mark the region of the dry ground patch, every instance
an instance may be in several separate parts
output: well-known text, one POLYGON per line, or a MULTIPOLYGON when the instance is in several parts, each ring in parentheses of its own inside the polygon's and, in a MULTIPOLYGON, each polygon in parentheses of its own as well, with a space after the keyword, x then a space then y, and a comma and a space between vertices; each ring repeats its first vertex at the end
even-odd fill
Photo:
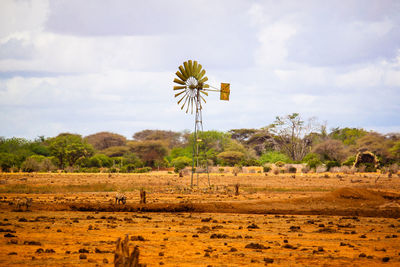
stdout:
POLYGON ((207 176, 200 176, 200 188, 189 189, 190 177, 178 178, 175 174, 158 173, 154 174, 0 174, 0 265, 24 266, 28 265, 69 266, 112 266, 116 239, 127 234, 132 238, 131 245, 139 245, 141 262, 151 266, 163 264, 169 266, 209 266, 277 265, 290 266, 389 265, 400 266, 400 239, 399 200, 400 178, 376 177, 380 174, 359 174, 351 176, 332 174, 295 175, 268 176, 257 174, 242 174, 235 176, 223 174, 209 176, 213 187, 207 189, 207 176), (24 196, 33 197, 33 205, 27 211, 15 209, 15 200, 24 196), (114 205, 115 191, 124 191, 128 198, 127 205, 114 205), (144 188, 148 193, 148 204, 139 205, 139 188, 144 188), (236 182, 240 184, 240 195, 235 197, 233 186, 236 182))

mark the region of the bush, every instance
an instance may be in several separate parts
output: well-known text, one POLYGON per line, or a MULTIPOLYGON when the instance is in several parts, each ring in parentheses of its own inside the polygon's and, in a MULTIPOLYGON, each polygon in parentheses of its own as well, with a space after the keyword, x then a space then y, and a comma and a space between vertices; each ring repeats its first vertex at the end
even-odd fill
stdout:
POLYGON ((342 165, 351 167, 352 165, 353 167, 356 157, 354 156, 352 156, 350 157, 343 162, 342 165))
POLYGON ((310 168, 307 164, 306 166, 304 166, 301 170, 302 173, 306 173, 310 172, 310 168))
POLYGON ((309 153, 303 158, 303 162, 306 163, 309 168, 315 168, 322 163, 318 154, 314 153, 309 153))
POLYGON ((266 173, 270 171, 271 171, 271 167, 269 166, 264 166, 263 169, 264 172, 266 173))
POLYGON ((112 159, 107 156, 103 154, 96 154, 88 159, 87 167, 100 167, 98 168, 105 167, 111 167, 112 163, 112 159))
POLYGON ((189 159, 191 158, 184 156, 180 156, 182 157, 178 157, 173 160, 172 159, 172 164, 173 164, 175 168, 174 167, 174 172, 177 173, 183 169, 187 166, 190 166, 192 163, 192 159, 189 159))
POLYGON ((293 167, 295 166, 290 166, 290 165, 286 167, 286 172, 289 173, 296 173, 297 172, 297 168, 293 167))
POLYGON ((279 161, 275 162, 275 165, 278 167, 283 167, 285 164, 286 163, 282 161, 279 161))
POLYGON ((221 173, 225 172, 224 171, 224 168, 220 168, 217 170, 221 173))
POLYGON ((135 165, 133 164, 128 164, 124 166, 123 166, 120 171, 124 173, 130 173, 134 172, 135 168, 135 165))
POLYGON ((21 167, 22 171, 27 172, 36 172, 40 170, 40 163, 33 158, 29 157, 22 163, 21 167))
POLYGON ((151 171, 153 169, 150 167, 142 167, 144 168, 139 168, 134 170, 133 172, 136 173, 146 173, 151 171))
POLYGON ((287 155, 277 151, 270 151, 261 155, 260 159, 259 160, 262 165, 266 163, 274 163, 279 161, 284 162, 290 162, 290 160, 288 156, 287 155))
POLYGON ((365 167, 364 172, 376 172, 376 168, 374 163, 365 163, 361 165, 365 167))
POLYGON ((340 163, 336 161, 327 161, 326 163, 326 167, 329 172, 331 169, 331 168, 336 167, 340 167, 340 163))

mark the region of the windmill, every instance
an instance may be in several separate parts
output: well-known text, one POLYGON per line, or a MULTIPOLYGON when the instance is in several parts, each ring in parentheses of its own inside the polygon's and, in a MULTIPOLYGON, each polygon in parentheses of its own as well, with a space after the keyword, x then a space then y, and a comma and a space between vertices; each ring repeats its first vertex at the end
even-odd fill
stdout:
MULTIPOLYGON (((203 106, 206 102, 205 97, 208 96, 208 92, 220 92, 220 100, 229 101, 230 89, 230 83, 221 83, 221 87, 217 88, 207 84, 208 78, 205 76, 206 72, 197 61, 188 60, 178 67, 179 69, 176 73, 177 78, 174 79, 174 83, 178 84, 173 87, 173 90, 177 91, 174 96, 178 99, 178 105, 187 113, 191 113, 195 112, 195 127, 194 131, 193 154, 191 182, 191 187, 193 187, 193 177, 195 170, 199 165, 200 148, 199 143, 203 141, 199 138, 200 134, 203 130, 202 115, 202 110, 203 106)), ((199 175, 197 171, 197 185, 199 185, 199 175)), ((208 175, 208 164, 206 159, 206 171, 208 175)), ((208 182, 210 186, 209 175, 208 177, 208 182)))

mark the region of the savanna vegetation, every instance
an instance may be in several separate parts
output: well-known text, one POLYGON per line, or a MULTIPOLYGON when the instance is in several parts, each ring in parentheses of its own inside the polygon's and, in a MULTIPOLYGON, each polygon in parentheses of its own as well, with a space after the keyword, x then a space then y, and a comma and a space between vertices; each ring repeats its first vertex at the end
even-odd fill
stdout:
MULTIPOLYGON (((201 134, 202 162, 207 161, 208 166, 264 166, 264 171, 268 171, 275 167, 303 163, 305 172, 312 171, 347 170, 352 169, 358 152, 368 151, 374 154, 378 160, 378 164, 373 165, 363 164, 357 166, 359 171, 374 171, 378 168, 384 171, 397 171, 400 160, 400 133, 383 134, 358 128, 335 128, 328 131, 325 125, 321 125, 314 119, 304 120, 297 112, 283 117, 276 117, 275 121, 268 126, 258 129, 233 129, 227 132, 215 131, 206 131, 201 134)), ((8 138, 0 137, 0 167, 3 172, 49 172, 61 170, 65 172, 146 172, 153 169, 172 168, 177 172, 187 166, 192 166, 193 134, 188 131, 178 132, 162 130, 143 130, 132 135, 132 140, 121 135, 109 132, 102 132, 83 137, 79 134, 67 133, 62 133, 57 136, 48 138, 41 136, 32 141, 22 138, 8 138)), ((285 169, 290 170, 290 166, 285 169)))

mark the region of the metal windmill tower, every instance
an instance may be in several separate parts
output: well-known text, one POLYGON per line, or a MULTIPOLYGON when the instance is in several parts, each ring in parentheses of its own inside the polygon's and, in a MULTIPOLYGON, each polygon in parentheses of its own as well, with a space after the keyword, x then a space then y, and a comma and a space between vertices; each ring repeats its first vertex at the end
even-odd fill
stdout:
MULTIPOLYGON (((175 73, 178 78, 173 79, 176 84, 172 89, 178 91, 174 96, 179 98, 178 105, 181 105, 181 110, 185 109, 187 114, 190 110, 191 115, 195 109, 195 127, 194 131, 193 154, 191 182, 191 188, 193 185, 193 176, 196 169, 200 166, 199 159, 201 152, 201 148, 200 144, 202 141, 200 138, 203 130, 202 113, 202 101, 206 104, 205 96, 208 96, 208 92, 220 92, 220 100, 224 100, 229 101, 230 89, 230 83, 221 83, 220 89, 205 83, 209 80, 205 75, 206 71, 202 67, 197 61, 188 60, 179 66, 179 70, 175 73)), ((208 175, 208 163, 205 157, 205 168, 208 175)), ((197 185, 199 185, 199 175, 197 171, 197 185)), ((208 182, 210 186, 209 175, 208 177, 208 182)), ((206 157, 205 150, 203 152, 206 157)))

